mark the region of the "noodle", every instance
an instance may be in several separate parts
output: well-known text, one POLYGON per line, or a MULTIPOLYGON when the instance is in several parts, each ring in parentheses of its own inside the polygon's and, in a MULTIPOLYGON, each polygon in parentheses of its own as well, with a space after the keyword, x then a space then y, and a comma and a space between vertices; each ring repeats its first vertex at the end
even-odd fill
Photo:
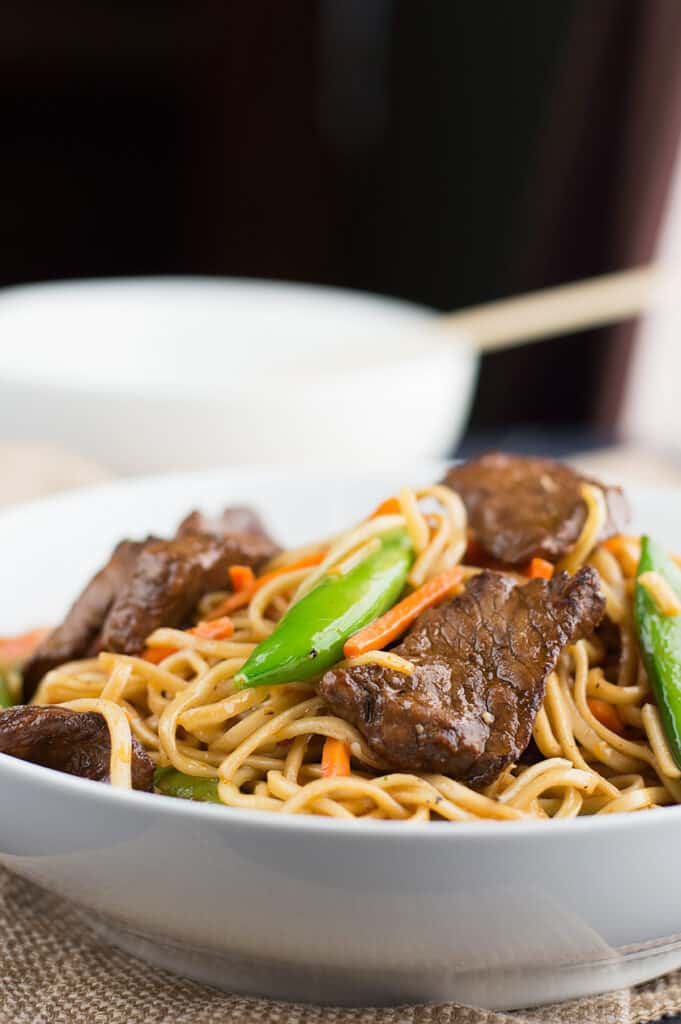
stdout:
POLYGON ((649 571, 641 574, 638 578, 638 583, 645 588, 661 615, 676 616, 681 612, 681 603, 667 581, 657 571, 649 571))
MULTIPOLYGON (((632 592, 639 544, 637 538, 623 538, 611 549, 598 544, 607 512, 602 490, 586 483, 582 490, 588 513, 581 534, 558 568, 573 572, 588 561, 599 574, 606 601, 606 614, 619 636, 617 664, 602 639, 595 635, 564 650, 547 682, 545 698, 534 723, 533 738, 540 757, 534 764, 511 765, 482 793, 447 776, 389 771, 353 726, 331 713, 312 681, 237 690, 233 679, 260 640, 269 635, 282 615, 328 573, 344 574, 375 550, 381 535, 397 527, 407 528, 417 554, 408 579, 413 588, 461 562, 467 543, 467 515, 458 494, 441 485, 399 492, 399 513, 377 516, 328 541, 278 555, 267 567, 281 569, 307 555, 326 551, 320 565, 283 572, 256 591, 248 605, 233 614, 234 634, 227 640, 213 640, 177 629, 159 628, 147 639, 148 646, 171 650, 158 666, 138 657, 110 653, 55 668, 42 680, 35 702, 102 713, 111 734, 111 782, 118 787, 131 787, 131 736, 141 742, 155 763, 201 778, 217 778, 219 799, 228 806, 293 814, 313 814, 342 819, 439 820, 457 821, 550 819, 640 810, 681 800, 681 774, 669 749, 641 662, 632 621, 632 592), (345 742, 352 758, 350 775, 324 778, 321 766, 323 744, 328 737, 345 742), (588 702, 594 698, 613 707, 627 727, 626 736, 612 731, 595 716, 588 702)), ((349 665, 372 663, 409 675, 413 665, 389 651, 374 651, 343 663, 349 665)), ((662 608, 672 608, 669 597, 654 579, 649 589, 662 608)), ((204 616, 226 596, 217 594, 204 596, 198 610, 204 616)), ((463 566, 464 580, 481 571, 475 566, 463 566)))

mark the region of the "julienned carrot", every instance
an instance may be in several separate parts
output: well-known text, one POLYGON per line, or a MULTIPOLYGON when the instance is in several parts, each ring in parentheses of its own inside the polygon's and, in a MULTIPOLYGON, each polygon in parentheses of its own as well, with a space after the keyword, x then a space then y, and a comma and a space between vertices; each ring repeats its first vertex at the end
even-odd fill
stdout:
POLYGON ((625 729, 625 725, 618 711, 617 707, 607 702, 597 698, 587 698, 587 703, 593 715, 600 723, 613 732, 619 735, 623 734, 625 729))
POLYGON ((467 535, 467 545, 462 559, 463 565, 470 565, 481 568, 486 568, 501 572, 505 572, 509 570, 509 566, 490 555, 477 538, 474 531, 469 529, 467 535))
POLYGON ((225 616, 209 621, 204 620, 200 622, 193 628, 188 631, 192 634, 207 639, 218 640, 227 639, 233 635, 234 631, 234 625, 232 620, 228 616, 225 616))
POLYGON ((255 580, 254 572, 250 566, 242 565, 234 565, 229 567, 229 573, 230 579, 234 592, 240 592, 253 584, 255 580))
POLYGON ((0 637, 0 658, 3 662, 12 663, 25 661, 31 656, 38 645, 50 631, 49 629, 39 628, 22 634, 6 637, 0 637))
POLYGON ((640 537, 632 535, 621 534, 617 534, 603 541, 603 546, 609 551, 614 554, 617 554, 621 548, 623 544, 635 543, 640 545, 640 537))
POLYGON ((394 514, 400 514, 400 507, 398 499, 395 497, 389 497, 379 504, 369 517, 369 519, 373 519, 383 515, 394 514))
POLYGON ((550 562, 539 557, 535 557, 530 561, 525 574, 531 579, 542 578, 548 580, 552 579, 555 569, 554 565, 550 562))
POLYGON ((157 665, 167 657, 176 652, 177 648, 168 646, 158 646, 156 647, 146 647, 141 656, 144 660, 157 665))
POLYGON ((386 645, 401 635, 417 616, 449 594, 463 579, 463 571, 459 565, 436 576, 393 607, 385 614, 349 638, 344 645, 344 655, 348 658, 356 657, 370 651, 383 649, 386 645))
POLYGON ((322 754, 321 771, 323 777, 328 778, 343 776, 348 776, 350 773, 350 752, 347 744, 343 741, 331 737, 327 737, 324 743, 322 754))
MULTIPOLYGON (((234 633, 234 624, 230 618, 225 616, 211 621, 203 620, 186 632, 205 639, 216 640, 228 639, 234 633)), ((145 660, 157 665, 167 657, 176 652, 178 648, 166 645, 154 647, 146 647, 141 656, 145 660)))
POLYGON ((463 559, 464 563, 470 565, 479 565, 484 563, 488 556, 485 550, 477 539, 473 531, 470 528, 467 533, 467 544, 463 559))
POLYGON ((292 563, 274 570, 255 579, 251 585, 229 596, 213 609, 207 617, 209 621, 223 616, 248 605, 254 594, 273 579, 299 569, 316 566, 321 563, 326 555, 327 551, 320 551, 306 556, 292 563))

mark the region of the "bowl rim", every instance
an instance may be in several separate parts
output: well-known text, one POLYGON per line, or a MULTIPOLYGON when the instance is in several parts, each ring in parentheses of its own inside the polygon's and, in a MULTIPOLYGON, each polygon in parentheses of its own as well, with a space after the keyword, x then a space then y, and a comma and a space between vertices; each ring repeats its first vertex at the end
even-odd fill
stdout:
POLYGON ((283 815, 274 811, 256 811, 176 798, 154 793, 118 789, 107 784, 72 776, 0 753, 0 782, 11 785, 13 775, 41 784, 43 796, 78 795, 85 805, 94 800, 104 806, 113 801, 112 809, 121 807, 147 815, 155 809, 156 814, 226 826, 230 825, 325 836, 339 834, 344 836, 396 838, 408 840, 443 837, 450 843, 455 835, 458 842, 474 842, 484 838, 494 842, 533 839, 548 839, 553 836, 618 834, 635 829, 678 825, 681 820, 681 805, 656 808, 641 813, 625 812, 557 820, 442 822, 413 822, 406 820, 353 820, 306 814, 283 815))
MULTIPOLYGON (((557 820, 442 822, 425 822, 369 820, 360 821, 305 814, 282 815, 274 811, 259 811, 185 800, 152 793, 120 789, 92 780, 82 779, 0 753, 0 784, 10 783, 13 774, 30 782, 41 782, 46 791, 80 794, 84 801, 114 801, 114 805, 132 810, 179 816, 228 826, 232 821, 235 825, 324 835, 389 836, 406 840, 456 836, 459 842, 476 841, 484 837, 496 842, 560 836, 627 832, 631 829, 681 824, 681 804, 651 809, 642 813, 624 812, 557 820)), ((91 495, 105 496, 155 485, 163 487, 200 479, 217 480, 223 477, 289 479, 292 475, 321 481, 338 475, 331 466, 325 475, 311 467, 254 465, 247 467, 221 467, 180 472, 158 473, 104 481, 0 508, 0 526, 39 508, 81 501, 91 495)), ((636 487, 639 495, 662 497, 681 493, 681 488, 672 486, 636 487)), ((435 476, 454 460, 424 460, 420 468, 435 476)), ((375 478, 377 472, 364 469, 351 474, 354 480, 375 478)), ((394 476, 394 470, 385 470, 386 475, 394 476)))
MULTIPOLYGON (((29 310, 32 300, 60 304, 69 294, 74 302, 79 295, 102 293, 99 299, 105 307, 115 301, 116 294, 144 297, 153 305, 163 301, 163 295, 172 296, 172 301, 203 292, 224 298, 249 296, 255 307, 259 297, 281 303, 283 316, 287 297, 315 307, 321 305, 330 317, 338 316, 341 326, 348 316, 361 310, 375 315, 397 333, 424 333, 418 342, 400 352, 392 351, 385 338, 373 349, 374 359, 362 367, 352 360, 330 367, 297 363, 295 355, 289 363, 277 365, 270 371, 266 362, 267 347, 261 354, 261 363, 238 367, 220 382, 219 395, 229 394, 238 395, 253 381, 257 369, 257 386, 281 389, 281 383, 323 386, 342 392, 351 378, 368 380, 385 379, 386 373, 415 373, 430 360, 441 373, 447 365, 458 368, 476 364, 478 354, 466 333, 453 328, 437 330, 437 310, 422 303, 369 291, 315 283, 260 278, 179 274, 163 276, 81 278, 11 285, 0 288, 0 324, 6 304, 18 301, 29 310)), ((35 380, 34 370, 3 365, 0 355, 0 376, 11 385, 64 395, 96 394, 101 397, 132 398, 143 395, 148 402, 160 399, 191 400, 203 397, 215 401, 216 393, 208 387, 207 394, 193 382, 182 381, 181 377, 157 384, 150 392, 142 390, 134 376, 124 384, 117 376, 110 380, 105 373, 87 381, 70 381, 62 375, 48 372, 53 363, 35 380)), ((371 345, 370 328, 365 339, 371 345)))

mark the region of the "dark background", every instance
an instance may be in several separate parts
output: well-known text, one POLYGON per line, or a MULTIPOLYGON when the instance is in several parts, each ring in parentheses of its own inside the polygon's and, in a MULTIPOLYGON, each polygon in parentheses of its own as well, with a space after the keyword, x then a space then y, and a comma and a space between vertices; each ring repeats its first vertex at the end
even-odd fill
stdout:
MULTIPOLYGON (((639 263, 652 252, 681 120, 681 4, 673 0, 339 0, 204 0, 191 6, 179 0, 91 3, 68 0, 25 0, 0 7, 0 284, 84 276, 191 273, 240 275, 317 282, 382 292, 449 309, 639 263)), ((586 445, 616 434, 617 409, 629 351, 629 334, 601 331, 486 357, 466 448, 501 443, 586 445)))

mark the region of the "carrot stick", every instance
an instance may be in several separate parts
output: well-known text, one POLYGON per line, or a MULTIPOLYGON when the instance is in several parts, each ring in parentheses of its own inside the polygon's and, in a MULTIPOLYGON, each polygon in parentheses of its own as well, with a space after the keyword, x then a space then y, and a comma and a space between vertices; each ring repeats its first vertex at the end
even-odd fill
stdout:
POLYGON ((350 752, 347 744, 343 741, 331 737, 327 737, 324 743, 322 754, 321 769, 322 776, 326 778, 341 776, 348 776, 350 773, 350 752))
POLYGON ((226 615, 249 604, 254 594, 273 579, 299 569, 315 566, 321 563, 326 555, 327 551, 320 551, 304 557, 295 562, 274 570, 260 577, 256 578, 252 584, 244 589, 230 595, 211 611, 207 617, 209 621, 226 615))
MULTIPOLYGON (((215 640, 228 639, 234 633, 234 625, 231 619, 225 616, 211 621, 203 620, 186 632, 190 634, 207 639, 215 640)), ((165 645, 153 647, 146 647, 140 657, 154 664, 158 664, 170 655, 176 652, 180 648, 165 645)))
POLYGON ((617 555, 623 544, 629 544, 631 543, 640 544, 640 537, 633 535, 617 534, 603 541, 603 547, 604 547, 613 554, 617 555))
POLYGON ((489 556, 485 550, 477 539, 473 530, 468 529, 467 534, 467 546, 463 558, 464 563, 468 565, 484 565, 489 556))
POLYGON ((232 620, 228 616, 225 616, 209 621, 204 620, 198 623, 197 626, 188 631, 192 634, 207 639, 218 640, 227 639, 233 635, 234 631, 234 625, 232 620))
POLYGON ((438 575, 426 583, 396 605, 385 614, 349 638, 344 645, 344 654, 348 659, 374 650, 380 650, 404 632, 417 616, 449 594, 462 581, 463 571, 459 565, 438 575))
POLYGON ((156 665, 172 654, 176 652, 177 648, 168 646, 159 646, 157 647, 146 647, 141 655, 142 659, 156 665))
POLYGON ((251 567, 244 565, 232 565, 228 570, 232 586, 235 593, 245 589, 253 584, 255 580, 255 576, 251 567))
POLYGON ((595 698, 587 698, 587 703, 594 717, 604 726, 619 735, 623 735, 625 729, 625 725, 616 707, 603 700, 595 698))
POLYGON ((542 578, 548 580, 552 578, 555 568, 552 563, 539 557, 536 557, 531 559, 524 574, 531 579, 542 578))
POLYGON ((503 572, 508 571, 509 566, 499 560, 494 558, 483 546, 478 539, 474 531, 469 528, 467 532, 467 546, 462 559, 463 565, 470 565, 481 568, 491 569, 495 571, 503 572))
POLYGON ((401 510, 398 499, 395 497, 389 497, 379 504, 368 518, 373 519, 383 515, 394 514, 399 514, 401 510))
POLYGON ((38 628, 19 635, 4 637, 0 637, 0 659, 7 663, 22 662, 28 659, 40 643, 51 630, 43 628, 38 628))

